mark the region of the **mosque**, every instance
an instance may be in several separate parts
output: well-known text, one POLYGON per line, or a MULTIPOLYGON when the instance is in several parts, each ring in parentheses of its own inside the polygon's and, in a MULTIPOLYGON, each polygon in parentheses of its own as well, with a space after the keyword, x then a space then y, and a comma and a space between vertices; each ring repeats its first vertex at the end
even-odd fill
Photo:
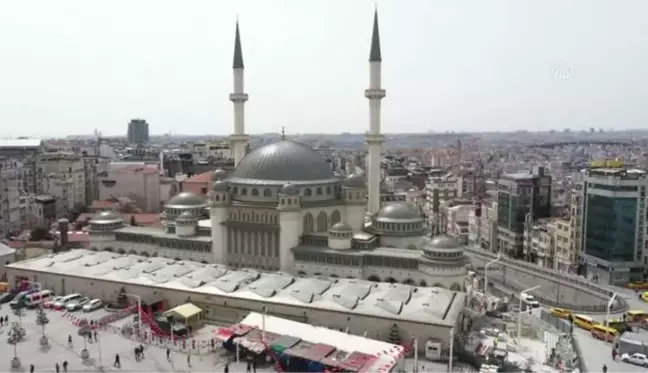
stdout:
POLYGON ((424 232, 424 219, 414 207, 402 202, 380 205, 380 163, 383 139, 381 132, 381 101, 387 93, 381 86, 382 60, 377 12, 374 18, 369 61, 370 81, 364 95, 369 101, 369 130, 366 135, 369 162, 366 176, 358 174, 342 177, 335 173, 319 153, 304 144, 285 138, 247 153, 248 137, 245 133, 244 106, 249 97, 244 88, 244 64, 238 22, 236 26, 233 66, 234 92, 229 95, 234 107, 234 133, 230 136, 236 169, 229 174, 220 169, 213 172, 213 183, 208 197, 185 192, 177 195, 168 202, 162 215, 164 229, 128 226, 118 214, 108 211, 95 215, 90 222, 91 249, 221 264, 236 268, 249 268, 264 271, 279 271, 293 274, 366 279, 374 281, 397 282, 422 286, 440 286, 459 291, 469 262, 461 246, 455 239, 445 236, 427 237, 424 232))

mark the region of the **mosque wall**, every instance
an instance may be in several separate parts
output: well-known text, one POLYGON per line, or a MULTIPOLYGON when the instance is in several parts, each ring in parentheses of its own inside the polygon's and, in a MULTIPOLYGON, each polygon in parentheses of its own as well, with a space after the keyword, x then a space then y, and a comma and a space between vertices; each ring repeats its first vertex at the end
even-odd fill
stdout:
POLYGON ((409 248, 412 246, 416 247, 420 240, 421 240, 421 236, 396 236, 380 235, 380 242, 381 246, 385 247, 402 248, 409 248))

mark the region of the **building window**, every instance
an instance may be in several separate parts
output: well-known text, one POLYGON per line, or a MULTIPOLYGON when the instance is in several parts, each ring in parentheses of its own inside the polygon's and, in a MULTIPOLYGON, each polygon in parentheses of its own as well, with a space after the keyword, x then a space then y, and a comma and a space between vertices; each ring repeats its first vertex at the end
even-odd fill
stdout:
POLYGON ((254 188, 251 191, 251 195, 254 196, 258 196, 259 194, 258 189, 254 188))
POLYGON ((316 190, 316 195, 322 195, 322 188, 320 187, 319 186, 316 190))
POLYGON ((307 196, 311 196, 312 194, 312 192, 310 188, 306 188, 304 191, 304 195, 307 196))
POLYGON ((264 197, 271 197, 272 195, 272 191, 269 189, 265 189, 264 192, 264 197))
POLYGON ((247 190, 246 188, 242 188, 241 191, 241 195, 246 196, 247 194, 247 190))

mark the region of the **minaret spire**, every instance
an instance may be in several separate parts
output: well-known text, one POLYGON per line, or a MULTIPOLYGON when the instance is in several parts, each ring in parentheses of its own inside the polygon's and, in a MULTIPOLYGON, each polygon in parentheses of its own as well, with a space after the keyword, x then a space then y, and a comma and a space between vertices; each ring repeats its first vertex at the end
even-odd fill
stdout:
POLYGON ((235 36, 235 42, 233 62, 233 69, 243 69, 244 67, 243 59, 241 42, 240 37, 240 32, 239 27, 238 16, 237 16, 235 36))
POLYGON ((247 149, 248 137, 245 133, 245 114, 244 107, 245 103, 248 99, 248 95, 245 91, 244 86, 244 67, 239 26, 238 17, 237 17, 235 33, 235 38, 233 64, 233 78, 234 82, 233 91, 230 95, 230 101, 232 101, 234 108, 234 131, 230 138, 230 148, 234 159, 235 167, 239 164, 240 160, 245 156, 247 149))
POLYGON ((369 101, 370 110, 369 115, 370 128, 366 135, 366 141, 368 149, 368 165, 367 169, 368 181, 368 204, 367 209, 370 214, 377 213, 380 207, 380 195, 381 171, 380 164, 381 160, 382 144, 385 138, 381 133, 381 101, 386 95, 386 91, 381 87, 382 71, 382 59, 379 36, 378 19, 377 8, 374 13, 374 19, 369 62, 370 66, 370 80, 369 88, 365 90, 365 96, 369 101))
POLYGON ((374 18, 373 25, 371 45, 369 62, 380 62, 382 61, 380 41, 378 19, 377 6, 374 13, 374 18))

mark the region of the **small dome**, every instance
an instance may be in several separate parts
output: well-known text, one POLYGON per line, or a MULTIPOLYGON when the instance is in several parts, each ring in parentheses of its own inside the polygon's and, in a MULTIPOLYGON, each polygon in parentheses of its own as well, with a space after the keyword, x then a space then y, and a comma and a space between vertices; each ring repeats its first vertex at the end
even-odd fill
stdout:
POLYGON ((379 220, 401 221, 404 220, 422 220, 422 217, 419 213, 411 204, 403 202, 397 202, 395 203, 391 203, 382 207, 377 214, 376 219, 379 220))
POLYGON ((343 233, 352 232, 352 228, 349 224, 342 222, 338 222, 332 226, 329 230, 331 232, 339 233, 343 233))
POLYGON ((217 168, 216 170, 212 172, 212 176, 211 180, 213 181, 217 181, 222 180, 227 176, 227 172, 221 168, 217 168))
POLYGON ((69 224, 69 220, 65 218, 62 218, 58 220, 58 223, 61 224, 69 224))
POLYGON ((461 243, 454 238, 446 235, 441 235, 433 238, 428 244, 430 248, 437 249, 457 249, 462 247, 461 243))
POLYGON ((92 217, 91 222, 94 223, 110 223, 114 222, 123 221, 122 217, 117 213, 112 211, 104 211, 92 217))
POLYGON ((343 186, 350 188, 362 189, 366 188, 366 181, 363 175, 359 174, 350 174, 343 182, 343 186))
POLYGON ((178 216, 176 220, 188 221, 196 219, 195 218, 195 216, 189 211, 184 211, 178 216))
POLYGON ((286 195, 290 196, 294 196, 299 194, 299 191, 297 187, 290 183, 287 183, 282 186, 280 193, 286 195))
POLYGON ((228 184, 226 181, 222 180, 217 180, 219 181, 215 181, 212 185, 212 191, 217 192, 227 192, 228 190, 228 184))
POLYGON ((183 192, 171 198, 168 202, 167 206, 187 207, 191 207, 205 205, 207 204, 206 198, 204 196, 200 195, 190 192, 183 192))

